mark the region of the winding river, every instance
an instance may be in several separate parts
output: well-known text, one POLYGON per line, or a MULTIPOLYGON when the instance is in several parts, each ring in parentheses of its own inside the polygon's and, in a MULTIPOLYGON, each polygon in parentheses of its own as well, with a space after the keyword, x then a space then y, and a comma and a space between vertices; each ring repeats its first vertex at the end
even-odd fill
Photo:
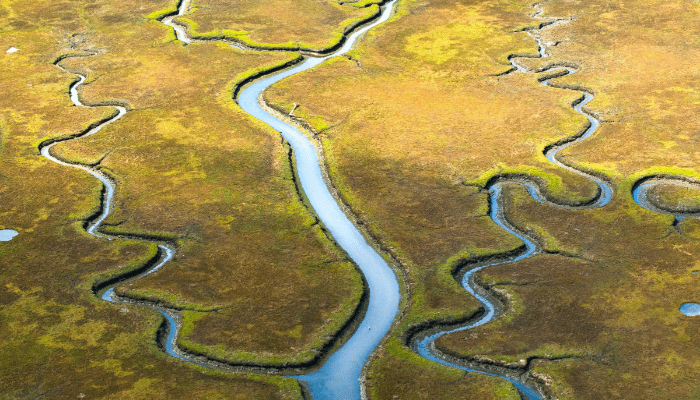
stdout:
POLYGON ((693 189, 700 189, 700 183, 690 181, 686 178, 680 177, 660 177, 650 176, 638 180, 633 187, 632 194, 634 201, 642 207, 653 212, 670 215, 674 215, 674 226, 680 223, 684 218, 691 217, 696 217, 700 216, 700 210, 684 209, 674 209, 654 204, 649 198, 648 191, 658 185, 668 185, 693 189))
MULTIPOLYGON (((59 64, 66 58, 85 57, 95 55, 91 53, 84 54, 72 54, 61 57, 53 63, 64 72, 75 74, 79 78, 69 86, 69 92, 70 98, 74 105, 80 107, 103 108, 115 108, 115 113, 111 116, 94 124, 85 131, 66 137, 47 140, 38 145, 42 156, 60 165, 76 168, 85 171, 100 181, 103 187, 100 209, 96 216, 92 217, 86 228, 87 233, 100 238, 113 239, 124 238, 157 244, 158 251, 155 257, 141 270, 137 270, 129 278, 138 278, 156 271, 173 258, 175 251, 173 247, 167 243, 145 239, 136 235, 128 235, 112 236, 100 232, 99 228, 103 222, 110 214, 115 190, 115 183, 96 166, 74 162, 67 162, 52 154, 52 148, 60 143, 93 135, 100 131, 105 127, 119 120, 127 114, 128 108, 123 105, 91 105, 85 104, 80 100, 79 91, 80 86, 86 81, 86 76, 82 73, 68 70, 59 64)), ((115 303, 135 303, 129 299, 121 297, 115 294, 114 289, 128 277, 120 277, 92 287, 95 294, 103 291, 101 299, 115 303)), ((179 318, 176 311, 161 307, 150 303, 143 302, 139 305, 144 305, 160 312, 168 321, 173 322, 179 318)), ((177 329, 170 328, 171 333, 175 333, 177 329)), ((174 356, 182 357, 173 352, 174 356)), ((170 323, 171 327, 178 325, 170 323)))
MULTIPOLYGON (((395 273, 348 218, 332 195, 324 179, 318 152, 313 143, 293 126, 270 114, 260 104, 260 95, 269 86, 283 79, 321 64, 327 60, 347 53, 364 33, 389 19, 397 0, 392 0, 381 7, 381 16, 350 33, 339 49, 328 55, 307 53, 303 61, 288 69, 260 78, 244 88, 236 99, 243 110, 278 131, 292 146, 296 159, 296 169, 301 186, 315 212, 337 242, 361 269, 369 288, 369 304, 363 319, 352 336, 313 373, 295 376, 299 381, 306 382, 314 399, 358 399, 362 397, 360 381, 364 365, 372 352, 390 329, 398 313, 401 294, 395 273)), ((505 185, 523 184, 533 198, 545 204, 573 209, 602 207, 611 201, 613 190, 606 180, 564 163, 556 158, 559 152, 593 135, 600 122, 582 108, 593 99, 593 94, 580 89, 582 97, 572 105, 574 110, 587 118, 589 125, 584 132, 547 148, 544 154, 551 163, 594 182, 598 188, 598 194, 589 201, 579 204, 562 204, 550 200, 541 192, 539 183, 529 178, 504 176, 493 180, 488 186, 491 218, 497 225, 524 242, 524 249, 508 259, 494 259, 466 267, 461 276, 461 285, 480 301, 484 311, 473 321, 438 331, 430 330, 414 335, 410 345, 417 353, 429 360, 459 369, 500 377, 510 382, 529 400, 543 400, 541 390, 532 383, 527 370, 502 373, 486 366, 453 359, 442 354, 435 346, 435 340, 445 334, 481 326, 496 318, 502 310, 498 301, 474 281, 474 273, 486 267, 519 261, 542 251, 536 239, 516 229, 505 218, 502 193, 505 185)), ((54 64, 63 70, 78 77, 69 89, 71 101, 78 107, 112 107, 115 111, 112 116, 73 136, 45 141, 38 147, 44 157, 58 164, 83 170, 100 180, 104 188, 99 212, 85 228, 91 235, 111 240, 122 237, 154 243, 158 246, 158 253, 144 268, 127 277, 134 279, 158 270, 174 257, 175 249, 170 243, 127 235, 114 236, 101 233, 99 228, 110 213, 116 184, 97 166, 64 161, 53 155, 51 149, 59 143, 92 135, 127 115, 128 106, 88 105, 81 102, 77 89, 87 80, 84 74, 63 68, 60 62, 67 57, 88 56, 92 54, 75 54, 60 58, 54 64)), ((138 302, 118 296, 114 290, 127 276, 95 286, 95 292, 104 300, 116 303, 133 303, 155 309, 165 317, 168 335, 163 346, 168 354, 186 361, 217 369, 230 370, 231 365, 189 355, 176 346, 180 322, 179 312, 148 302, 138 302)), ((514 73, 552 73, 540 83, 549 87, 552 79, 577 72, 574 67, 552 66, 541 69, 529 69, 520 64, 521 55, 510 58, 514 73)), ((186 44, 197 41, 189 36, 185 28, 173 20, 188 11, 189 0, 181 0, 176 13, 163 17, 161 22, 173 28, 178 39, 186 44)), ((547 44, 537 32, 563 19, 541 17, 541 4, 535 4, 536 16, 549 22, 527 32, 539 43, 539 57, 530 56, 526 58, 547 58, 547 44)), ((656 180, 636 184, 633 195, 639 204, 654 211, 664 212, 648 202, 646 192, 656 180)), ((237 44, 221 39, 226 43, 241 48, 237 44)), ((675 214, 678 220, 685 215, 675 214)))
MULTIPOLYGON (((290 125, 265 112, 258 103, 259 94, 271 84, 297 73, 314 67, 333 57, 347 53, 364 33, 389 19, 397 0, 393 0, 382 6, 380 15, 368 24, 358 28, 347 37, 340 49, 328 55, 308 56, 314 52, 307 52, 304 61, 291 68, 254 82, 239 93, 238 102, 245 111, 280 132, 293 148, 296 158, 296 168, 301 185, 316 214, 338 243, 361 269, 369 288, 369 305, 361 322, 353 335, 314 372, 294 377, 301 381, 306 382, 314 399, 361 399, 360 379, 364 365, 372 352, 388 331, 397 315, 401 296, 396 275, 383 258, 366 241, 364 237, 343 212, 326 185, 322 175, 319 157, 315 147, 305 136, 290 125)), ((156 310, 164 316, 168 335, 163 344, 167 353, 183 360, 207 367, 223 370, 232 370, 236 366, 187 354, 177 347, 176 342, 181 323, 178 311, 145 301, 135 301, 115 294, 115 287, 127 279, 136 279, 158 270, 175 256, 175 248, 168 243, 126 234, 115 236, 102 233, 99 228, 111 212, 116 183, 97 166, 62 160, 52 153, 52 148, 60 143, 93 135, 126 115, 129 107, 122 105, 90 105, 80 101, 79 88, 86 80, 85 74, 67 69, 60 64, 65 58, 90 56, 94 53, 64 55, 53 63, 63 71, 76 75, 77 79, 69 88, 70 99, 77 107, 112 107, 115 111, 112 116, 94 124, 87 130, 67 137, 47 140, 39 145, 39 150, 44 157, 60 165, 80 169, 90 174, 103 184, 100 213, 93 217, 86 227, 87 232, 94 236, 109 239, 127 238, 157 244, 158 254, 140 270, 93 286, 94 293, 109 302, 136 304, 156 310)), ((189 0, 181 0, 176 14, 165 16, 161 21, 175 30, 177 38, 186 43, 195 42, 180 25, 172 19, 187 12, 189 0)), ((260 371, 274 373, 275 369, 253 368, 260 371)))
POLYGON ((240 92, 238 102, 243 110, 280 132, 293 148, 296 158, 296 165, 300 183, 315 212, 337 242, 361 269, 369 287, 369 303, 367 311, 360 325, 350 339, 324 363, 321 369, 314 373, 297 377, 309 384, 314 399, 359 399, 361 395, 359 381, 363 367, 370 354, 389 330, 398 312, 400 297, 400 288, 395 274, 382 257, 368 244, 361 233, 343 212, 326 185, 321 170, 319 157, 315 147, 305 136, 294 127, 271 115, 260 106, 259 96, 269 86, 285 78, 314 67, 331 58, 347 53, 362 34, 389 19, 396 0, 384 5, 380 18, 351 34, 340 49, 326 57, 309 57, 295 67, 257 81, 240 92))
MULTIPOLYGON (((440 352, 435 345, 435 340, 446 334, 471 329, 488 323, 500 314, 502 306, 498 300, 475 282, 474 273, 488 267, 520 261, 541 251, 537 240, 514 228, 505 218, 503 205, 502 190, 505 185, 514 184, 524 185, 532 197, 539 202, 560 208, 577 209, 603 207, 612 199, 613 189, 606 180, 564 163, 557 159, 557 153, 592 136, 601 124, 594 116, 584 111, 583 107, 594 98, 593 94, 583 90, 561 87, 567 90, 576 90, 582 93, 582 97, 572 104, 573 109, 587 118, 588 126, 583 132, 568 139, 549 146, 545 149, 544 154, 548 161, 564 169, 588 179, 597 185, 598 193, 594 198, 581 204, 562 204, 549 200, 541 191, 538 183, 528 178, 521 177, 513 178, 506 176, 491 180, 491 184, 486 186, 489 191, 490 218, 499 226, 522 241, 525 249, 510 257, 502 260, 497 254, 490 261, 474 263, 463 268, 460 284, 480 302, 483 312, 467 323, 440 330, 431 328, 414 335, 410 344, 414 351, 426 359, 466 371, 500 377, 512 383, 525 399, 532 400, 543 400, 543 392, 530 380, 529 371, 524 368, 500 368, 485 364, 456 359, 440 352)), ((520 64, 519 58, 548 58, 547 48, 544 39, 536 33, 558 22, 567 21, 560 18, 542 17, 542 3, 535 3, 533 17, 548 20, 538 28, 527 30, 528 34, 537 41, 539 49, 538 56, 511 56, 512 72, 527 73, 550 73, 549 77, 540 80, 542 85, 549 87, 553 79, 578 72, 576 68, 556 65, 539 69, 530 69, 520 64)))

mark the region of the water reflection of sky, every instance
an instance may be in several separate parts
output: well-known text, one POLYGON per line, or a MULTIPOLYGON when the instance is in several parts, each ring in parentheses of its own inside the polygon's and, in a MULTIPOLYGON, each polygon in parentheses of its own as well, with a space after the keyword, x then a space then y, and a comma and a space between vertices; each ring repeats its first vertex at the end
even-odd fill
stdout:
POLYGON ((700 304, 694 303, 683 303, 680 308, 680 312, 687 316, 696 316, 700 315, 700 304))
POLYGON ((2 229, 4 230, 0 230, 0 241, 9 241, 13 239, 14 237, 18 235, 18 232, 13 230, 7 229, 2 229))

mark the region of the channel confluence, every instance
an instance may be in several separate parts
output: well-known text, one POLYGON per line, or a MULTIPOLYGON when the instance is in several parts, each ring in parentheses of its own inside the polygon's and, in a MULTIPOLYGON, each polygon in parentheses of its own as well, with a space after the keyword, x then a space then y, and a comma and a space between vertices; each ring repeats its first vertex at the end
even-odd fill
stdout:
MULTIPOLYGON (((264 111, 258 103, 258 95, 270 85, 289 76, 316 66, 331 58, 347 53, 358 39, 370 29, 389 20, 396 0, 381 6, 381 15, 365 25, 357 28, 345 38, 339 49, 326 56, 305 50, 308 57, 294 67, 256 81, 239 93, 238 101, 242 109, 278 130, 292 146, 297 160, 296 170, 302 187, 314 210, 336 241, 360 268, 369 287, 369 304, 362 321, 349 340, 327 359, 320 369, 312 373, 294 377, 308 383, 315 400, 331 399, 361 399, 360 379, 364 365, 372 352, 391 327, 397 315, 401 295, 396 275, 383 258, 368 244, 363 236, 343 212, 326 185, 321 170, 319 157, 314 146, 302 133, 264 111)), ((125 234, 117 236, 101 233, 98 228, 110 214, 115 190, 115 183, 96 166, 64 161, 51 154, 51 148, 59 143, 92 135, 125 116, 129 110, 126 106, 88 105, 81 102, 78 89, 87 79, 82 73, 69 71, 59 64, 64 58, 91 56, 95 53, 65 55, 56 60, 55 65, 64 71, 79 77, 70 87, 69 94, 72 102, 78 107, 114 107, 116 112, 113 116, 95 124, 87 131, 67 137, 45 141, 39 146, 42 156, 61 165, 82 169, 101 181, 103 186, 100 212, 86 228, 91 235, 111 240, 123 237, 158 244, 158 254, 136 273, 124 275, 101 285, 97 283, 93 291, 104 300, 116 303, 132 303, 153 309, 164 315, 167 337, 162 341, 168 355, 209 368, 230 371, 241 369, 278 374, 279 369, 253 366, 239 366, 189 354, 178 348, 176 342, 181 323, 178 311, 147 301, 136 301, 117 295, 114 289, 125 280, 138 278, 160 269, 175 256, 175 249, 166 242, 125 234)), ((198 42, 189 36, 185 28, 172 20, 177 16, 184 15, 188 9, 189 0, 181 0, 176 13, 163 17, 161 21, 174 29, 177 38, 185 43, 198 42)), ((234 46, 229 41, 220 40, 234 46)))

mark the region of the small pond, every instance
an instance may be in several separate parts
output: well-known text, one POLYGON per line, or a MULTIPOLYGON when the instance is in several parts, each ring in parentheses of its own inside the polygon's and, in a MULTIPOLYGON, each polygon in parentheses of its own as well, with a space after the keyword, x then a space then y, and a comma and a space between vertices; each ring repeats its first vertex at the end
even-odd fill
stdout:
POLYGON ((18 236, 18 232, 13 230, 7 229, 2 229, 4 230, 0 230, 0 241, 9 241, 13 239, 17 234, 18 236))
POLYGON ((680 312, 687 316, 696 316, 700 315, 700 304, 694 303, 683 303, 680 308, 680 312))

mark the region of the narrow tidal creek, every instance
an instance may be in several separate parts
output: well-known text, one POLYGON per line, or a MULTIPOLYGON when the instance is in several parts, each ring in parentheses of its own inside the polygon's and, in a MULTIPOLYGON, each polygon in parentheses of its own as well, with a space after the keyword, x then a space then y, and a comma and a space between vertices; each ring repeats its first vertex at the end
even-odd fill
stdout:
MULTIPOLYGON (((313 399, 361 399, 360 379, 363 367, 372 352, 388 331, 397 315, 401 296, 397 277, 387 263, 366 241, 360 232, 347 217, 331 194, 323 178, 318 153, 310 141, 293 127, 265 112, 258 103, 260 93, 271 84, 297 73, 314 67, 333 57, 347 53, 364 33, 389 19, 397 0, 393 0, 382 6, 380 16, 348 36, 341 48, 327 56, 309 57, 294 67, 256 81, 240 92, 237 100, 245 111, 279 131, 290 144, 295 152, 299 181, 314 210, 336 241, 361 269, 369 288, 369 304, 363 319, 354 334, 313 373, 294 377, 308 383, 313 399)), ((99 229, 104 220, 110 215, 116 184, 96 166, 65 161, 52 154, 52 148, 59 143, 90 136, 125 116, 129 108, 121 105, 87 105, 80 100, 79 88, 87 80, 84 74, 68 70, 60 64, 62 60, 72 57, 88 57, 92 53, 65 55, 53 63, 63 71, 78 76, 68 90, 72 103, 79 107, 110 107, 116 110, 112 116, 93 125, 86 131, 67 137, 47 140, 39 145, 41 155, 58 164, 83 170, 99 180, 103 186, 101 209, 86 227, 88 233, 108 240, 125 238, 158 244, 158 254, 144 268, 128 276, 123 276, 95 286, 93 290, 104 300, 116 303, 136 304, 156 310, 164 316, 167 329, 167 338, 163 343, 166 352, 174 357, 203 366, 223 370, 233 370, 236 366, 192 356, 177 348, 176 342, 181 323, 178 311, 169 309, 150 302, 130 300, 115 294, 115 288, 126 279, 136 279, 158 270, 174 257, 176 249, 170 244, 126 234, 114 236, 101 233, 99 229)), ((167 16, 161 21, 175 30, 177 38, 187 44, 197 41, 189 37, 185 29, 172 20, 187 11, 189 0, 182 0, 175 15, 167 16)))
MULTIPOLYGON (((383 4, 381 16, 349 35, 340 49, 327 56, 307 55, 303 61, 291 68, 263 77, 244 88, 237 97, 238 103, 243 110, 278 131, 292 146, 296 159, 296 168, 301 186, 315 212, 337 242, 360 268, 369 287, 369 304, 362 321, 352 336, 313 373, 294 377, 307 384, 315 400, 345 399, 359 400, 362 395, 359 381, 365 364, 371 353, 390 329, 398 313, 401 294, 396 274, 347 217, 331 193, 323 177, 319 155, 312 142, 294 127, 270 114, 261 107, 260 95, 269 86, 283 79, 321 64, 327 60, 347 53, 364 33, 389 19, 397 0, 383 4)), ((587 117, 590 126, 585 132, 561 144, 548 148, 545 155, 552 163, 594 181, 599 189, 598 195, 587 204, 575 205, 556 204, 547 199, 540 191, 539 185, 526 177, 502 177, 489 184, 490 216, 495 223, 524 242, 524 250, 508 259, 472 265, 462 276, 461 285, 482 303, 484 311, 479 318, 464 325, 438 331, 427 331, 414 337, 411 346, 416 352, 427 359, 460 369, 500 377, 509 381, 529 400, 542 399, 542 395, 529 379, 527 371, 519 375, 495 373, 491 370, 448 358, 435 349, 434 341, 444 334, 476 327, 489 322, 499 314, 499 307, 483 289, 474 283, 474 273, 489 266, 522 260, 540 251, 537 241, 511 226, 504 216, 502 190, 506 184, 522 184, 537 201, 558 207, 575 208, 592 208, 605 206, 612 198, 612 189, 606 181, 563 163, 555 157, 558 152, 592 135, 600 123, 581 108, 594 97, 589 93, 583 91, 581 99, 573 104, 574 110, 587 117)), ((61 142, 92 135, 123 117, 128 111, 126 106, 88 105, 81 103, 77 89, 87 80, 83 74, 66 70, 59 64, 64 57, 56 61, 55 65, 65 71, 76 75, 78 79, 70 86, 70 98, 77 107, 113 107, 116 111, 113 115, 81 133, 70 137, 49 140, 39 146, 42 155, 55 163, 84 170, 101 181, 104 187, 100 211, 85 228, 90 234, 111 240, 118 238, 98 232, 99 227, 109 215, 115 188, 114 182, 96 166, 63 161, 51 153, 52 147, 61 142)), ((177 348, 176 341, 180 325, 179 312, 146 302, 136 302, 116 295, 113 289, 127 277, 123 277, 94 288, 103 300, 112 302, 137 304, 157 310, 165 317, 168 333, 164 346, 167 353, 175 357, 204 366, 224 370, 231 370, 231 365, 192 356, 177 348)), ((143 270, 135 272, 129 278, 137 278, 158 270, 174 257, 175 249, 168 243, 126 235, 118 236, 158 244, 158 254, 143 270)), ((546 87, 553 78, 577 72, 574 68, 557 66, 536 70, 525 69, 518 61, 519 57, 512 57, 513 70, 523 73, 539 73, 553 71, 555 76, 541 81, 546 87)), ((174 29, 178 39, 186 43, 194 42, 183 27, 172 21, 175 17, 187 13, 189 0, 181 0, 176 14, 164 17, 161 21, 174 29)), ((547 49, 541 37, 532 32, 544 29, 546 25, 529 31, 539 44, 539 58, 547 58, 547 49)), ((537 5, 535 17, 542 13, 537 5)), ((67 57, 90 56, 84 53, 67 57)))
MULTIPOLYGON (((442 353, 435 345, 435 340, 446 334, 475 328, 491 321, 500 314, 500 302, 475 282, 473 274, 487 267, 516 262, 527 258, 541 251, 536 239, 516 229, 506 220, 502 200, 502 190, 505 185, 514 184, 523 185, 534 199, 542 203, 559 208, 577 209, 602 207, 611 200, 613 192, 611 185, 605 180, 564 163, 556 158, 559 152, 593 135, 600 123, 594 116, 584 111, 583 107, 595 97, 590 93, 576 89, 562 88, 582 92, 582 97, 572 104, 573 109, 587 118, 589 126, 584 132, 559 144, 549 146, 544 152, 545 157, 553 164, 590 180, 598 186, 598 194, 588 202, 578 205, 555 203, 545 197, 541 192, 538 184, 526 177, 510 177, 506 176, 493 180, 491 185, 487 187, 489 191, 490 217, 499 226, 522 241, 525 249, 510 258, 503 259, 495 255, 492 261, 478 262, 465 267, 461 276, 461 286, 480 301, 483 311, 476 319, 464 324, 441 329, 432 328, 417 334, 412 338, 411 347, 420 355, 429 360, 466 371, 480 373, 501 378, 511 382, 524 398, 531 400, 542 400, 544 396, 540 389, 532 381, 528 371, 524 367, 520 369, 500 368, 477 362, 455 359, 442 353)), ((563 23, 565 19, 542 17, 542 3, 535 3, 533 17, 548 20, 538 28, 526 31, 538 42, 539 50, 537 56, 511 56, 510 60, 513 68, 510 72, 525 73, 550 73, 549 77, 544 78, 539 82, 544 86, 550 86, 551 80, 578 72, 575 68, 556 65, 539 69, 529 69, 520 64, 520 58, 543 59, 548 57, 547 46, 544 39, 538 32, 556 23, 563 23)))
MULTIPOLYGON (((700 210, 694 209, 679 208, 675 209, 657 204, 650 200, 648 191, 656 186, 663 185, 682 187, 692 189, 700 189, 700 183, 691 181, 687 178, 680 176, 650 176, 639 179, 633 186, 632 191, 632 195, 635 202, 642 207, 653 212, 663 214, 674 216, 673 227, 680 231, 680 224, 687 218, 700 216, 700 210)), ((700 316, 700 304, 693 302, 688 302, 680 305, 679 310, 681 313, 689 317, 700 316)))
MULTIPOLYGON (((110 240, 124 238, 158 244, 158 253, 145 269, 135 272, 131 278, 138 278, 154 272, 171 260, 175 252, 173 247, 168 244, 135 236, 124 235, 116 237, 99 232, 99 228, 103 222, 110 214, 115 190, 115 183, 96 166, 65 161, 53 155, 51 151, 54 146, 60 143, 93 135, 100 131, 105 127, 117 121, 126 115, 128 111, 127 107, 120 105, 87 105, 80 100, 79 91, 80 86, 85 82, 86 76, 81 73, 68 70, 59 64, 64 58, 79 57, 87 57, 95 54, 89 53, 85 54, 73 54, 59 58, 54 64, 63 71, 75 75, 79 78, 71 84, 69 90, 69 96, 74 105, 80 107, 98 107, 115 108, 115 114, 93 125, 87 130, 71 136, 44 141, 39 147, 42 156, 58 164, 83 170, 99 180, 103 186, 101 205, 99 212, 86 227, 86 231, 94 236, 110 240)), ((102 291, 101 299, 115 303, 134 303, 128 299, 118 296, 114 292, 114 288, 120 284, 127 277, 115 279, 93 287, 96 295, 102 291)), ((169 321, 173 321, 178 318, 177 312, 149 303, 137 303, 158 311, 169 321)), ((175 324, 170 324, 169 329, 172 334, 176 333, 177 329, 175 324)), ((183 358, 176 353, 171 354, 183 358)))
POLYGON ((315 400, 348 399, 361 399, 359 380, 363 367, 370 354, 389 330, 398 312, 401 295, 396 275, 386 262, 366 241, 360 232, 343 212, 330 192, 322 175, 318 154, 313 144, 297 129, 266 112, 260 105, 259 95, 269 86, 283 79, 316 66, 331 58, 347 53, 361 36, 370 29, 386 21, 390 16, 396 0, 384 5, 380 18, 353 33, 339 50, 325 57, 310 57, 295 67, 264 78, 253 83, 239 93, 238 102, 243 110, 280 132, 293 148, 300 183, 315 212, 337 242, 361 269, 369 287, 369 305, 363 320, 351 338, 326 361, 320 370, 297 378, 308 383, 315 400))

